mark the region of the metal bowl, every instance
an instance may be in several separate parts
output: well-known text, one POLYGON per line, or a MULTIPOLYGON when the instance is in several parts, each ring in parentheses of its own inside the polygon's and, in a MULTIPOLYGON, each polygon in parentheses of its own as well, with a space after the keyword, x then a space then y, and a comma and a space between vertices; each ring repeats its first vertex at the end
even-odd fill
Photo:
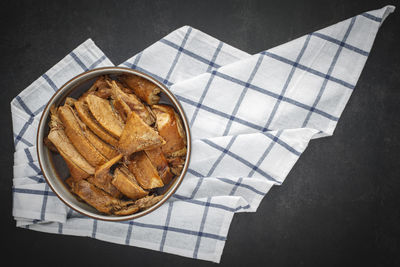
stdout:
POLYGON ((166 86, 150 76, 141 72, 127 68, 115 67, 105 67, 91 70, 74 77, 60 88, 47 103, 40 120, 37 135, 37 151, 39 164, 46 181, 54 193, 69 207, 82 214, 98 220, 115 221, 131 220, 145 215, 150 213, 159 207, 170 198, 180 185, 186 173, 189 164, 191 149, 191 142, 189 126, 186 116, 180 104, 173 94, 168 90, 166 86), (89 89, 97 77, 103 75, 116 76, 122 74, 131 74, 140 76, 152 82, 161 88, 161 98, 160 103, 169 104, 173 106, 181 118, 186 135, 187 141, 187 153, 184 167, 180 176, 173 179, 170 183, 159 190, 164 196, 158 203, 147 209, 131 215, 124 216, 106 215, 98 211, 89 205, 78 200, 69 190, 64 182, 69 175, 69 171, 64 161, 60 155, 51 152, 44 144, 44 139, 49 133, 50 107, 53 105, 58 106, 63 104, 67 96, 77 98, 84 92, 89 89))

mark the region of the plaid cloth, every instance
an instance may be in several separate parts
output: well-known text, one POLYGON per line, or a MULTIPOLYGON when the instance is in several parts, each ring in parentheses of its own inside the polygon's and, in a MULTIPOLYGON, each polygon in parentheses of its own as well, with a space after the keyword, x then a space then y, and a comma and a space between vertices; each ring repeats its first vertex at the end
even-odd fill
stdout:
POLYGON ((381 24, 388 14, 394 11, 393 5, 367 12, 261 53, 250 55, 193 28, 185 26, 175 31, 120 65, 133 68, 149 74, 167 85, 180 101, 188 117, 193 137, 193 152, 188 172, 181 186, 171 199, 153 213, 135 220, 123 222, 109 222, 99 221, 80 215, 64 205, 48 187, 38 166, 35 143, 38 120, 46 103, 55 91, 67 81, 78 74, 93 68, 114 65, 90 39, 73 51, 19 94, 11 103, 15 149, 14 160, 13 197, 13 215, 19 227, 46 232, 90 237, 112 242, 146 248, 204 260, 219 262, 227 236, 230 223, 235 212, 255 212, 262 199, 272 186, 281 184, 312 138, 331 135, 354 88, 370 52, 376 34, 381 24))

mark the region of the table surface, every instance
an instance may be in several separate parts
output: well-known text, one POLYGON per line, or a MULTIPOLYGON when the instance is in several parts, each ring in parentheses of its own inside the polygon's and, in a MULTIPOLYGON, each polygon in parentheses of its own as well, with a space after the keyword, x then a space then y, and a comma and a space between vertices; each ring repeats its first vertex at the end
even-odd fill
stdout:
MULTIPOLYGON (((17 94, 87 38, 92 38, 116 65, 183 25, 190 25, 249 53, 257 53, 368 10, 380 8, 395 1, 336 0, 324 1, 204 1, 1 1, 0 5, 2 32, 0 41, 2 89, 0 93, 1 104, 1 135, 4 142, 0 142, 2 179, 0 179, 0 196, 3 215, 1 221, 2 253, 16 263, 50 265, 61 259, 63 265, 81 265, 93 264, 131 266, 175 265, 208 266, 212 263, 139 248, 119 245, 89 238, 49 234, 17 228, 12 217, 12 168, 14 151, 10 108, 9 103, 17 94)), ((400 266, 400 170, 400 119, 400 52, 400 17, 397 11, 387 19, 381 28, 360 79, 332 137, 313 140, 281 186, 273 187, 262 202, 256 213, 242 213, 234 215, 220 266, 266 265, 271 266, 321 266, 356 265, 373 266, 377 265, 400 266)))

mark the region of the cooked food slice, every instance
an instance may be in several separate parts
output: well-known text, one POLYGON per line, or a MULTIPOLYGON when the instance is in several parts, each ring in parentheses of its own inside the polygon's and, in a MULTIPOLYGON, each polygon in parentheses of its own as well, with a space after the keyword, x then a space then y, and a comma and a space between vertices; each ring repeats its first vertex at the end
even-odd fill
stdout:
POLYGON ((118 209, 113 212, 116 215, 124 216, 126 215, 130 215, 135 213, 139 211, 139 207, 136 205, 130 205, 120 209, 118 209))
POLYGON ((142 150, 132 155, 130 164, 128 166, 129 171, 131 171, 134 175, 139 184, 145 189, 151 189, 164 186, 164 185, 157 171, 152 164, 146 154, 142 150))
POLYGON ((96 176, 91 176, 86 179, 87 181, 91 183, 97 187, 101 189, 113 197, 120 199, 124 196, 122 194, 111 182, 112 178, 113 178, 111 174, 108 174, 104 176, 102 180, 94 177, 96 176))
POLYGON ((147 150, 144 151, 152 164, 156 169, 158 173, 164 184, 168 184, 173 177, 173 175, 170 170, 168 163, 160 147, 158 147, 153 149, 147 150))
POLYGON ((130 113, 132 112, 128 105, 123 101, 120 99, 112 99, 111 102, 116 111, 117 111, 124 122, 125 123, 130 113))
POLYGON ((77 100, 71 97, 66 97, 65 101, 65 105, 67 105, 73 107, 75 102, 77 101, 77 100))
POLYGON ((51 116, 50 128, 50 132, 48 136, 49 139, 59 152, 64 159, 70 171, 72 177, 77 180, 86 178, 89 176, 94 174, 95 169, 90 164, 76 149, 68 138, 64 131, 63 126, 61 121, 56 114, 54 109, 51 116))
POLYGON ((73 183, 74 182, 73 177, 69 176, 71 177, 69 177, 65 179, 65 183, 71 188, 73 183))
POLYGON ((65 132, 68 137, 72 143, 81 155, 93 166, 97 166, 105 163, 107 160, 93 145, 87 138, 84 134, 83 130, 81 127, 82 124, 75 116, 71 106, 65 105, 58 108, 58 114, 65 128, 65 132))
POLYGON ((54 145, 48 138, 49 137, 45 137, 43 141, 45 146, 51 151, 57 153, 58 153, 58 151, 56 147, 54 145))
POLYGON ((97 177, 101 177, 105 175, 110 172, 110 168, 111 169, 113 165, 117 164, 122 158, 122 154, 120 154, 108 161, 104 164, 96 168, 95 175, 97 177))
POLYGON ((148 104, 151 105, 157 104, 159 102, 160 98, 159 94, 161 90, 158 86, 151 82, 146 79, 143 78, 136 75, 121 75, 120 78, 139 98, 148 104))
POLYGON ((168 157, 182 156, 186 154, 186 139, 185 132, 182 126, 182 123, 178 115, 171 106, 167 105, 155 105, 151 107, 156 116, 156 125, 159 133, 166 142, 162 147, 164 154, 168 157))
POLYGON ((148 208, 154 205, 158 202, 163 198, 163 195, 156 196, 152 195, 151 196, 147 196, 143 198, 139 199, 135 202, 135 205, 141 210, 147 209, 148 208))
POLYGON ((68 106, 70 111, 71 111, 76 121, 79 125, 81 129, 83 134, 87 139, 106 159, 110 159, 118 155, 119 153, 111 146, 103 141, 95 134, 90 129, 86 124, 82 122, 77 113, 73 108, 77 100, 74 99, 70 97, 67 97, 65 101, 65 106, 68 106))
POLYGON ((103 99, 95 95, 89 94, 85 99, 89 109, 91 113, 101 126, 106 130, 113 136, 118 138, 121 136, 124 126, 118 118, 114 112, 108 100, 103 99))
POLYGON ((108 83, 112 89, 112 97, 115 102, 115 106, 122 116, 126 119, 129 115, 131 111, 136 112, 139 116, 146 124, 151 125, 155 122, 155 118, 153 116, 142 102, 133 94, 129 94, 125 93, 115 81, 112 81, 108 83))
POLYGON ((111 80, 108 76, 100 76, 93 84, 90 89, 83 94, 79 99, 79 100, 83 100, 87 95, 92 94, 93 94, 99 97, 106 99, 111 96, 111 89, 107 82, 111 80))
POLYGON ((102 140, 96 135, 85 125, 83 127, 83 131, 85 135, 91 144, 108 160, 109 160, 119 155, 119 152, 111 146, 102 140))
POLYGON ((108 133, 103 127, 99 125, 93 116, 90 112, 88 107, 86 103, 82 100, 79 100, 74 103, 77 113, 79 117, 85 125, 89 127, 95 134, 107 143, 115 147, 117 147, 118 143, 118 140, 108 133))
POLYGON ((114 173, 114 177, 112 180, 112 184, 121 191, 124 195, 133 200, 141 198, 147 195, 149 193, 146 191, 142 189, 139 185, 132 173, 130 173, 128 169, 125 167, 120 167, 115 169, 114 173))
POLYGON ((181 156, 183 157, 175 157, 167 158, 167 160, 170 166, 171 172, 176 175, 179 176, 181 173, 182 172, 185 161, 185 156, 181 156))
POLYGON ((78 165, 74 162, 72 160, 68 155, 61 151, 60 150, 60 154, 63 158, 69 170, 71 177, 73 177, 74 180, 78 180, 85 179, 91 175, 91 174, 84 170, 78 165))
POLYGON ((121 159, 122 155, 119 155, 102 165, 96 168, 95 175, 88 178, 87 180, 91 183, 95 185, 99 188, 110 194, 112 196, 116 198, 121 198, 122 194, 111 182, 113 178, 113 177, 110 171, 110 168, 117 163, 121 159))
POLYGON ((143 121, 135 112, 131 112, 128 118, 125 126, 121 135, 118 146, 119 150, 125 155, 129 155, 137 151, 154 148, 160 146, 166 142, 160 137, 156 131, 145 123, 143 121))
POLYGON ((126 119, 123 119, 123 118, 120 114, 116 107, 114 105, 115 100, 114 102, 111 98, 111 100, 109 102, 115 117, 119 120, 120 124, 124 126, 126 121, 126 119))
POLYGON ((97 89, 96 90, 94 94, 99 97, 106 99, 111 96, 111 87, 110 87, 108 82, 112 80, 109 77, 105 76, 100 76, 95 82, 93 86, 97 89))
POLYGON ((117 199, 111 196, 105 192, 89 182, 85 180, 81 180, 79 181, 75 181, 71 183, 71 191, 77 195, 86 202, 90 205, 97 209, 97 210, 106 214, 117 214, 121 215, 123 214, 128 215, 137 212, 139 209, 137 205, 134 205, 134 201, 126 201, 117 199))

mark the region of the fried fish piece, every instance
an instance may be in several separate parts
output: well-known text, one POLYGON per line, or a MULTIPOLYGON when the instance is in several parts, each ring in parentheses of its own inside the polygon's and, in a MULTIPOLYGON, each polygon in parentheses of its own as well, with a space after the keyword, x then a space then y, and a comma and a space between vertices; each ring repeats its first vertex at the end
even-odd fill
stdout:
POLYGON ((156 169, 158 173, 164 184, 168 184, 170 182, 174 175, 172 174, 168 165, 168 163, 160 147, 158 147, 153 149, 145 150, 144 151, 152 164, 156 169))
POLYGON ((131 112, 127 120, 126 124, 120 137, 118 147, 121 152, 122 153, 127 156, 135 152, 140 151, 146 149, 151 149, 163 145, 165 142, 161 136, 152 128, 145 123, 135 112, 131 112))
POLYGON ((121 88, 121 84, 119 84, 115 81, 110 81, 109 85, 112 89, 111 97, 114 99, 115 103, 114 105, 120 113, 126 119, 129 115, 131 111, 136 112, 139 116, 146 124, 151 125, 155 122, 155 118, 153 116, 142 102, 133 94, 128 94, 124 92, 121 88))
POLYGON ((77 114, 76 110, 72 107, 74 107, 77 100, 70 97, 67 97, 65 102, 65 106, 69 106, 70 108, 69 109, 73 115, 76 121, 79 125, 81 129, 83 134, 87 139, 93 146, 95 148, 107 159, 111 159, 119 154, 114 148, 102 140, 94 133, 92 131, 85 123, 83 123, 77 114))
POLYGON ((43 141, 44 145, 51 151, 55 153, 58 153, 58 151, 56 147, 54 145, 48 138, 47 136, 46 136, 43 141))
POLYGON ((165 186, 159 175, 157 171, 147 156, 143 151, 139 151, 131 156, 131 161, 128 166, 129 171, 131 171, 142 188, 146 189, 151 189, 160 187, 165 186))
POLYGON ((87 91, 81 96, 79 100, 83 100, 87 95, 92 94, 105 99, 109 98, 111 95, 111 88, 107 82, 112 80, 107 76, 105 75, 102 76, 100 76, 93 84, 88 91, 87 91))
POLYGON ((111 196, 105 192, 89 182, 85 180, 70 182, 71 190, 74 193, 87 203, 95 208, 99 211, 106 214, 128 215, 139 211, 139 207, 135 203, 134 201, 127 201, 118 199, 111 196))
POLYGON ((71 176, 76 180, 84 179, 95 173, 95 169, 76 149, 68 138, 64 130, 64 127, 60 119, 59 120, 55 107, 51 111, 51 120, 49 124, 50 128, 50 131, 48 135, 48 138, 56 148, 65 161, 70 171, 71 176))
POLYGON ((119 114, 125 124, 129 115, 132 111, 129 107, 122 99, 118 98, 116 99, 114 98, 111 102, 114 108, 119 114))
POLYGON ((168 162, 172 173, 178 176, 180 175, 183 169, 185 161, 185 156, 181 156, 183 157, 173 157, 167 158, 167 160, 168 162))
POLYGON ((98 124, 96 120, 90 112, 88 107, 86 103, 85 104, 84 99, 75 102, 74 105, 76 109, 77 113, 79 117, 85 125, 89 128, 99 137, 107 143, 115 147, 117 147, 118 143, 118 140, 107 132, 102 126, 98 124))
POLYGON ((104 164, 96 168, 95 173, 95 175, 88 178, 87 180, 101 189, 108 193, 112 196, 116 198, 120 198, 122 197, 122 193, 112 184, 112 181, 113 177, 110 171, 113 165, 117 164, 121 159, 123 154, 119 154, 119 155, 110 160, 104 164))
POLYGON ((111 105, 109 101, 101 98, 90 93, 85 99, 89 109, 91 113, 100 125, 112 135, 117 138, 121 136, 124 126, 122 122, 118 118, 114 112, 111 105))
POLYGON ((159 196, 151 195, 143 198, 139 199, 135 202, 135 204, 140 210, 144 210, 154 205, 160 201, 163 197, 163 195, 157 195, 159 196))
POLYGON ((160 98, 159 94, 161 91, 159 87, 146 79, 136 75, 130 75, 124 74, 119 77, 134 93, 137 96, 142 100, 148 104, 151 105, 157 104, 159 102, 160 98))
POLYGON ((82 124, 75 116, 71 106, 65 105, 58 108, 58 114, 65 128, 65 132, 71 142, 82 156, 93 166, 97 166, 105 163, 107 160, 93 145, 88 139, 85 135, 81 126, 82 124))
POLYGON ((142 188, 141 188, 134 176, 125 166, 122 166, 115 169, 113 178, 111 182, 117 188, 126 196, 131 199, 135 200, 146 196, 149 193, 142 188))
POLYGON ((162 150, 167 157, 185 156, 186 152, 186 136, 179 116, 172 107, 168 105, 163 104, 161 105, 153 105, 152 108, 156 116, 156 124, 158 131, 161 136, 166 142, 162 147, 162 150))

